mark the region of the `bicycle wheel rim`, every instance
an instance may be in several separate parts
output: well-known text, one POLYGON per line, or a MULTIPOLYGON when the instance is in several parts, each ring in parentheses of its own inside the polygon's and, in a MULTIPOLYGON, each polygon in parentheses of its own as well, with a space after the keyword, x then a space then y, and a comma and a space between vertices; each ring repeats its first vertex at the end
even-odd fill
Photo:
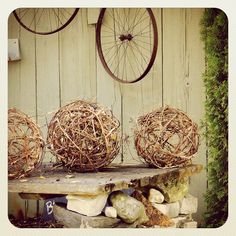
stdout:
POLYGON ((42 35, 48 35, 53 34, 60 31, 66 27, 70 24, 77 14, 79 10, 79 8, 75 8, 74 12, 72 14, 64 24, 63 24, 59 27, 57 29, 46 32, 42 32, 38 31, 32 29, 24 23, 22 21, 17 13, 17 10, 15 10, 14 9, 13 14, 18 22, 23 28, 32 33, 42 35))
POLYGON ((96 41, 98 53, 103 66, 106 71, 111 77, 117 81, 124 83, 134 83, 139 81, 145 77, 153 66, 156 57, 158 46, 158 33, 156 21, 153 13, 151 9, 150 8, 146 8, 146 10, 150 18, 151 26, 152 24, 153 36, 153 43, 152 50, 149 62, 148 62, 146 67, 141 74, 136 78, 130 81, 127 81, 120 78, 113 73, 109 67, 109 66, 104 55, 102 47, 101 34, 101 30, 103 22, 103 20, 106 10, 106 8, 102 8, 100 13, 96 29, 96 41))

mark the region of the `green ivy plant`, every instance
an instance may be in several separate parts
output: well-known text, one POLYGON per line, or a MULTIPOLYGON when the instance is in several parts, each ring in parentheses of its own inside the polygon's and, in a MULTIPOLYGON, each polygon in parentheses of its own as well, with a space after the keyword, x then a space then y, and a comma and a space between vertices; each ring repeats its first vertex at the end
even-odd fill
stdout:
POLYGON ((206 9, 201 20, 201 31, 202 39, 205 45, 205 57, 206 67, 204 77, 204 82, 206 94, 205 108, 206 112, 205 118, 206 132, 206 137, 208 149, 208 167, 207 165, 208 189, 205 198, 207 209, 204 215, 205 223, 204 227, 214 228, 222 226, 226 222, 228 215, 228 20, 226 14, 219 9, 206 9))

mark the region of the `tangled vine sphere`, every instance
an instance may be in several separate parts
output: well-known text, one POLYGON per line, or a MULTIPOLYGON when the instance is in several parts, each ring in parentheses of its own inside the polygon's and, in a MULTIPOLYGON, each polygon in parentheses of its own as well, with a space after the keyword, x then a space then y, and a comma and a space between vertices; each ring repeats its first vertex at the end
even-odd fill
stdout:
POLYGON ((40 165, 42 161, 44 142, 41 133, 40 129, 36 123, 32 119, 22 112, 14 108, 8 110, 8 176, 10 179, 17 178, 21 178, 29 175, 33 171, 40 165))
POLYGON ((146 162, 152 166, 155 166, 159 168, 163 168, 178 167, 187 165, 191 163, 191 157, 197 152, 199 144, 199 139, 198 128, 197 124, 192 121, 185 113, 180 110, 174 108, 168 107, 161 108, 154 111, 138 118, 137 124, 137 128, 134 135, 135 137, 135 144, 138 155, 142 157, 146 162))
POLYGON ((113 115, 111 110, 107 109, 96 103, 80 100, 71 103, 60 108, 53 117, 49 124, 47 141, 49 149, 56 157, 58 162, 69 169, 75 170, 79 172, 91 171, 95 171, 110 164, 119 152, 120 146, 120 123, 113 115))

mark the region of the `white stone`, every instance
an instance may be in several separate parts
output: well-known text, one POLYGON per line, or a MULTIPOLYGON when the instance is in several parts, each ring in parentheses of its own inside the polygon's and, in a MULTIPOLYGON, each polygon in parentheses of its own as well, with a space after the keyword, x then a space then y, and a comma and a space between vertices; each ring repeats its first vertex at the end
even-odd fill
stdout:
POLYGON ((96 196, 88 195, 67 195, 67 197, 66 197, 68 201, 67 204, 67 209, 70 210, 74 211, 87 216, 95 216, 100 215, 107 201, 108 195, 108 194, 103 193, 105 194, 95 195, 96 196))
POLYGON ((197 228, 197 222, 195 221, 187 221, 189 222, 184 222, 181 226, 181 228, 197 228))
POLYGON ((114 207, 108 206, 110 207, 106 207, 104 212, 107 217, 116 218, 117 216, 117 211, 114 207))
POLYGON ((171 218, 176 217, 179 215, 180 209, 179 202, 176 202, 172 203, 166 203, 160 204, 156 203, 152 203, 153 206, 164 214, 171 218))
POLYGON ((112 205, 117 211, 117 215, 126 223, 130 224, 135 222, 139 222, 137 223, 140 224, 149 220, 148 216, 146 214, 145 208, 143 204, 143 203, 128 195, 120 191, 116 191, 118 192, 113 192, 110 196, 110 200, 112 204, 112 205))
POLYGON ((197 198, 192 196, 192 195, 189 194, 181 200, 179 201, 180 207, 180 214, 189 214, 196 213, 197 211, 198 204, 198 200, 197 198))
POLYGON ((187 220, 188 216, 177 216, 179 217, 171 218, 171 219, 174 223, 173 227, 176 228, 180 228, 183 223, 187 220))
POLYGON ((164 200, 164 195, 159 191, 155 189, 151 188, 149 191, 149 195, 148 200, 151 202, 158 203, 162 203, 164 200))

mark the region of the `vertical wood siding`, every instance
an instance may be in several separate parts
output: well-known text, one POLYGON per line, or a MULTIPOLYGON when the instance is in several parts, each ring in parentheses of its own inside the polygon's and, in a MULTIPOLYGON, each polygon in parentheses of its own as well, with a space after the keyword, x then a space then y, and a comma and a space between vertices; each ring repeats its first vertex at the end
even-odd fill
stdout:
MULTIPOLYGON (((49 113, 55 111, 60 107, 76 99, 87 99, 96 101, 112 109, 115 115, 121 122, 122 127, 121 131, 122 135, 129 138, 124 140, 122 151, 113 162, 134 163, 139 161, 133 143, 133 129, 137 117, 163 105, 169 105, 183 110, 189 114, 191 118, 199 124, 204 115, 204 89, 201 76, 204 70, 204 54, 203 47, 200 37, 200 31, 199 22, 204 9, 153 9, 158 27, 158 51, 155 63, 148 75, 142 81, 132 84, 122 84, 113 80, 104 70, 97 53, 95 41, 95 23, 94 15, 99 9, 80 9, 74 20, 64 30, 52 35, 44 36, 32 34, 19 26, 12 14, 9 18, 9 38, 20 38, 21 62, 9 62, 8 97, 9 107, 17 107, 37 120, 42 129, 45 139, 47 130, 45 115, 49 121, 53 113, 49 113)), ((192 178, 190 188, 192 194, 199 198, 199 210, 195 218, 200 221, 205 206, 203 196, 206 189, 206 174, 204 170, 201 174, 192 178)), ((200 148, 194 162, 206 165, 206 148, 203 139, 200 148)), ((17 205, 24 209, 25 201, 17 199, 17 195, 9 195, 10 203, 17 200, 17 205)), ((34 201, 28 202, 30 215, 35 215, 36 205, 34 201)), ((53 159, 52 154, 46 153, 45 162, 53 159)), ((15 212, 13 205, 10 209, 10 214, 15 212)))

